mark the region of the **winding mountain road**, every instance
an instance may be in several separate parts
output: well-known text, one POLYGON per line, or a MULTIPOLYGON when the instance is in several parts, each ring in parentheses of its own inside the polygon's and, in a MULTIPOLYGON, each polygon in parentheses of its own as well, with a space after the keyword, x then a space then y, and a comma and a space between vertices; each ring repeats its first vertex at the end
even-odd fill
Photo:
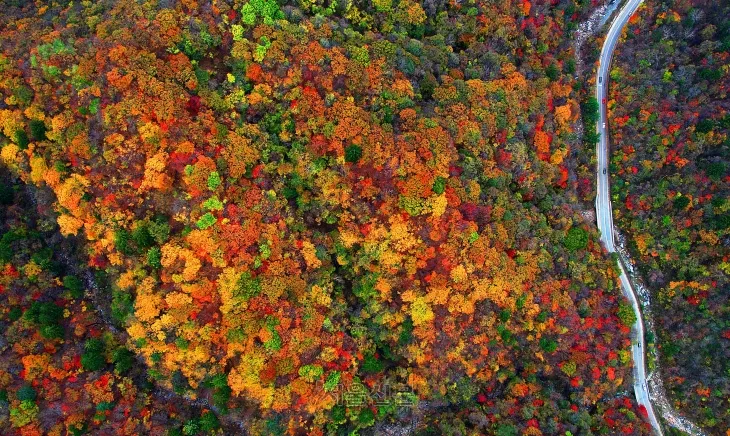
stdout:
MULTIPOLYGON (((609 164, 609 151, 607 121, 607 109, 604 100, 606 95, 611 59, 619 38, 626 24, 643 0, 628 0, 619 12, 612 22, 602 48, 596 82, 596 95, 599 105, 599 117, 597 128, 600 138, 596 151, 598 160, 597 167, 597 189, 596 206, 597 222, 601 235, 601 240, 609 253, 617 252, 614 243, 614 232, 608 168, 609 164)), ((659 435, 663 434, 655 414, 649 395, 646 377, 645 348, 642 344, 645 335, 644 325, 638 298, 622 263, 619 261, 621 287, 624 294, 630 302, 636 315, 637 320, 632 328, 632 345, 631 349, 634 363, 634 385, 635 395, 638 403, 646 408, 649 421, 655 432, 659 435)))

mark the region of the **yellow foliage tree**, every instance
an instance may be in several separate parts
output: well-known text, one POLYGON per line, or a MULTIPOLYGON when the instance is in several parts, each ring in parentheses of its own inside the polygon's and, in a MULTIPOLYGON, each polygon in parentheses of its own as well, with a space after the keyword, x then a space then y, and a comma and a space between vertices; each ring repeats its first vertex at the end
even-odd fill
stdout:
POLYGON ((564 105, 555 107, 555 120, 561 131, 570 131, 570 122, 572 118, 571 106, 569 103, 564 105))
POLYGON ((148 322, 154 320, 160 313, 160 307, 162 303, 162 297, 156 294, 148 293, 139 293, 136 298, 135 303, 135 314, 138 319, 144 322, 148 322))
POLYGON ((63 236, 76 235, 81 227, 83 227, 84 223, 83 221, 70 215, 62 214, 58 216, 57 221, 59 226, 60 232, 63 236))
POLYGON ((418 326, 429 322, 434 319, 434 314, 431 308, 424 297, 416 297, 412 303, 410 311, 412 320, 414 325, 418 326))
POLYGON ((70 211, 75 217, 80 217, 79 205, 82 198, 90 184, 89 180, 82 176, 74 173, 63 182, 59 187, 56 192, 59 204, 70 211))

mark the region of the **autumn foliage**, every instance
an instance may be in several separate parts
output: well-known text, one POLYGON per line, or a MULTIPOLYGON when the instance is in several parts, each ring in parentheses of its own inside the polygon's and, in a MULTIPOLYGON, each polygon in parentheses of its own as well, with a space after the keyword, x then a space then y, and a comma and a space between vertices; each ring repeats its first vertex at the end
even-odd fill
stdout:
MULTIPOLYGON (((194 2, 119 1, 50 8, 27 5, 12 11, 23 19, 5 20, 2 27, 2 161, 23 181, 54 193, 53 209, 61 234, 81 240, 88 265, 108 280, 107 296, 97 299, 107 322, 121 327, 117 339, 143 363, 155 386, 210 405, 223 423, 237 423, 253 434, 316 434, 403 423, 404 416, 393 403, 378 403, 376 393, 385 384, 415 404, 421 427, 454 434, 471 429, 483 433, 528 434, 627 430, 639 434, 648 430, 630 402, 619 404, 612 398, 632 385, 628 330, 620 321, 616 274, 597 242, 596 232, 575 207, 577 178, 570 153, 581 145, 573 131, 578 117, 569 34, 584 11, 572 1, 421 3, 411 1, 337 4, 216 1, 199 8, 194 2), (364 391, 362 403, 342 405, 335 393, 364 391), (37 37, 10 41, 20 31, 37 37)), ((101 365, 99 343, 91 342, 87 364, 101 365)), ((185 434, 201 432, 205 410, 194 423, 185 434)))

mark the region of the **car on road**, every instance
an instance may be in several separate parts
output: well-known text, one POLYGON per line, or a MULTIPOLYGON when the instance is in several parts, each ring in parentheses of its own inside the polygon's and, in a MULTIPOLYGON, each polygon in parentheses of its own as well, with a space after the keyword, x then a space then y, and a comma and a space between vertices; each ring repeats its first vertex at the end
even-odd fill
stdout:
POLYGON ((606 128, 606 124, 604 121, 603 126, 604 130, 606 128))
POLYGON ((606 98, 603 98, 602 100, 602 104, 604 104, 605 106, 606 102, 606 98))
POLYGON ((606 168, 603 169, 603 174, 605 175, 607 172, 606 168))
POLYGON ((602 76, 599 76, 599 83, 602 83, 602 76))

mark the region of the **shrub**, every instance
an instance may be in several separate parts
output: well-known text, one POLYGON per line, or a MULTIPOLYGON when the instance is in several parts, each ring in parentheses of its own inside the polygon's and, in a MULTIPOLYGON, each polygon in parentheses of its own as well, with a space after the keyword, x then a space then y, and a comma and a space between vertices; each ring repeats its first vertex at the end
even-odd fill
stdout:
POLYGON ((139 249, 147 249, 154 245, 155 241, 152 235, 150 234, 149 229, 147 224, 143 222, 138 222, 131 234, 131 238, 139 249))
POLYGON ((218 374, 212 378, 210 383, 214 388, 212 396, 213 404, 217 407, 224 409, 226 408, 231 396, 232 390, 227 384, 227 379, 225 374, 218 374))
POLYGON ((577 367, 576 363, 572 361, 568 361, 563 364, 561 368, 562 372, 571 377, 576 373, 577 367))
POLYGON ((351 163, 355 163, 359 161, 362 156, 362 150, 360 146, 355 145, 351 145, 345 148, 345 161, 351 163))
POLYGON ((331 417, 332 421, 336 424, 343 424, 347 421, 346 409, 344 405, 337 405, 332 408, 331 417))
POLYGON ((268 351, 273 352, 280 350, 283 344, 281 337, 276 330, 270 329, 271 337, 263 344, 265 349, 268 351))
POLYGON ((256 296, 260 294, 261 290, 261 284, 259 279, 254 277, 248 272, 243 272, 238 280, 237 285, 234 291, 234 296, 247 300, 256 296))
POLYGON ((114 240, 115 248, 121 253, 125 255, 133 255, 133 250, 131 245, 129 242, 130 236, 129 232, 124 229, 118 229, 114 235, 114 240))
POLYGON ((363 427, 367 427, 373 425, 375 421, 375 416, 373 411, 370 408, 366 407, 359 411, 358 418, 357 418, 359 425, 363 427))
POLYGON ((223 204, 215 195, 207 200, 203 203, 203 207, 208 210, 222 210, 223 208, 223 204))
POLYGON ((698 122, 695 127, 695 131, 699 133, 707 133, 713 130, 715 122, 711 119, 707 119, 707 118, 698 122))
POLYGON ((24 129, 19 129, 15 132, 15 136, 14 138, 15 142, 19 147, 21 149, 26 149, 30 141, 28 136, 24 129))
POLYGON ((398 344, 402 346, 407 345, 412 341, 413 337, 413 329, 414 327, 412 319, 408 316, 404 321, 402 325, 402 329, 398 340, 398 344))
POLYGON ((195 435, 200 431, 200 427, 198 422, 195 420, 188 420, 184 425, 182 431, 185 436, 190 436, 195 435))
POLYGON ((328 375, 324 384, 324 389, 326 392, 330 392, 336 389, 341 379, 341 373, 338 371, 333 371, 328 375))
POLYGON ((29 309, 25 313, 24 318, 34 323, 44 325, 50 325, 55 324, 62 318, 63 312, 62 308, 51 302, 42 302, 34 301, 29 309))
POLYGON ((682 210, 686 208, 689 205, 690 201, 688 197, 684 196, 679 196, 673 200, 673 204, 674 208, 678 210, 682 210))
POLYGON ((724 230, 730 228, 730 214, 725 214, 716 216, 714 220, 714 224, 716 229, 719 230, 724 230))
POLYGON ((131 368, 134 362, 134 354, 130 351, 125 348, 121 347, 114 351, 112 357, 112 361, 115 367, 115 372, 122 374, 128 372, 131 368))
POLYGON ((15 427, 23 427, 35 420, 39 412, 38 406, 32 401, 21 401, 19 406, 16 408, 11 408, 9 412, 11 424, 15 427))
POLYGON ((68 275, 63 278, 63 283, 64 287, 68 290, 73 298, 81 298, 83 295, 83 282, 77 277, 72 275, 68 275))
POLYGON ((53 251, 50 247, 46 247, 35 252, 31 257, 34 263, 35 263, 43 269, 51 269, 56 266, 52 260, 53 255, 53 251))
POLYGON ((85 351, 81 357, 81 364, 84 369, 88 371, 96 371, 100 369, 105 365, 106 361, 104 354, 104 345, 102 341, 98 339, 89 339, 84 346, 85 351))
POLYGON ((147 230, 154 239, 158 244, 163 244, 168 239, 170 231, 170 227, 165 217, 158 217, 153 221, 149 222, 147 226, 147 230))
POLYGON ((434 181, 432 188, 433 192, 438 195, 442 194, 445 190, 446 184, 446 179, 440 176, 438 176, 434 181))
POLYGON ((41 336, 47 339, 60 339, 64 337, 64 330, 62 326, 58 324, 50 324, 41 326, 40 330, 41 336))
POLYGON ((275 0, 251 0, 242 7, 241 12, 242 16, 241 18, 243 23, 250 26, 256 23, 257 18, 263 19, 264 23, 269 26, 274 24, 274 20, 283 19, 284 15, 279 6, 275 0))
POLYGON ((196 222, 197 227, 203 230, 210 227, 215 224, 217 220, 215 216, 209 212, 205 214, 196 222))
POLYGON ((552 81, 556 81, 558 77, 559 73, 559 71, 555 63, 551 63, 545 70, 545 75, 552 81))
POLYGON ((368 274, 363 277, 355 284, 353 288, 353 292, 356 296, 365 301, 369 300, 376 295, 378 291, 375 288, 378 278, 378 274, 368 274))
POLYGON ((13 94, 16 98, 19 101, 25 105, 29 105, 33 99, 35 93, 31 89, 25 86, 19 86, 13 90, 13 94))
POLYGON ((564 245, 568 250, 573 251, 579 250, 584 248, 587 246, 588 238, 588 233, 583 229, 579 227, 571 227, 567 233, 566 237, 564 240, 564 245))
POLYGON ((581 112, 583 117, 584 125, 586 128, 586 132, 591 132, 595 130, 593 127, 598 119, 599 108, 599 104, 597 98, 591 95, 581 106, 581 112))
POLYGON ((201 430, 205 432, 213 432, 219 428, 220 428, 220 423, 216 415, 211 411, 204 412, 199 421, 201 430))
POLYGON ((630 327, 636 322, 636 315, 633 310, 633 308, 629 305, 624 303, 620 303, 618 309, 617 315, 621 321, 625 326, 630 327))
POLYGON ((31 134, 34 140, 39 141, 46 140, 46 128, 45 123, 41 120, 31 120, 29 124, 31 134))
POLYGON ((161 268, 161 251, 159 247, 154 247, 149 249, 147 253, 147 262, 149 266, 155 269, 161 268))
POLYGON ((720 69, 704 68, 699 69, 699 76, 700 78, 708 81, 713 82, 719 81, 723 74, 720 69))
POLYGON ((132 295, 127 292, 116 289, 112 290, 112 297, 111 310, 113 319, 119 323, 123 323, 127 317, 133 310, 133 300, 132 295))
POLYGON ((25 385, 18 389, 16 395, 17 399, 21 401, 34 401, 37 395, 36 391, 29 385, 25 385))
POLYGON ((373 5, 374 5, 377 12, 387 12, 391 10, 392 4, 392 0, 373 0, 373 5))
POLYGON ((714 181, 719 181, 725 173, 726 168, 724 162, 711 162, 706 166, 705 171, 708 177, 714 181))
POLYGON ((23 312, 21 308, 16 306, 16 307, 11 308, 9 312, 8 313, 8 319, 11 321, 15 321, 21 318, 23 314, 23 312))
POLYGON ((299 368, 298 374, 308 382, 312 383, 318 380, 323 374, 323 368, 319 365, 305 365, 299 368))
POLYGON ((221 183, 221 181, 220 174, 216 171, 214 171, 209 174, 207 181, 207 186, 209 190, 213 191, 219 187, 221 183))
POLYGON ((540 348, 547 353, 552 353, 556 351, 558 345, 556 341, 552 339, 544 337, 542 337, 539 342, 540 348))
POLYGON ((12 185, 6 184, 0 182, 0 205, 9 205, 13 203, 14 199, 14 194, 12 185))
POLYGON ((361 366, 363 372, 370 374, 374 374, 383 371, 384 367, 383 362, 378 359, 374 354, 368 352, 365 356, 361 366))
POLYGON ((499 436, 516 436, 520 433, 518 431, 513 425, 509 424, 502 424, 497 428, 496 435, 499 436))

